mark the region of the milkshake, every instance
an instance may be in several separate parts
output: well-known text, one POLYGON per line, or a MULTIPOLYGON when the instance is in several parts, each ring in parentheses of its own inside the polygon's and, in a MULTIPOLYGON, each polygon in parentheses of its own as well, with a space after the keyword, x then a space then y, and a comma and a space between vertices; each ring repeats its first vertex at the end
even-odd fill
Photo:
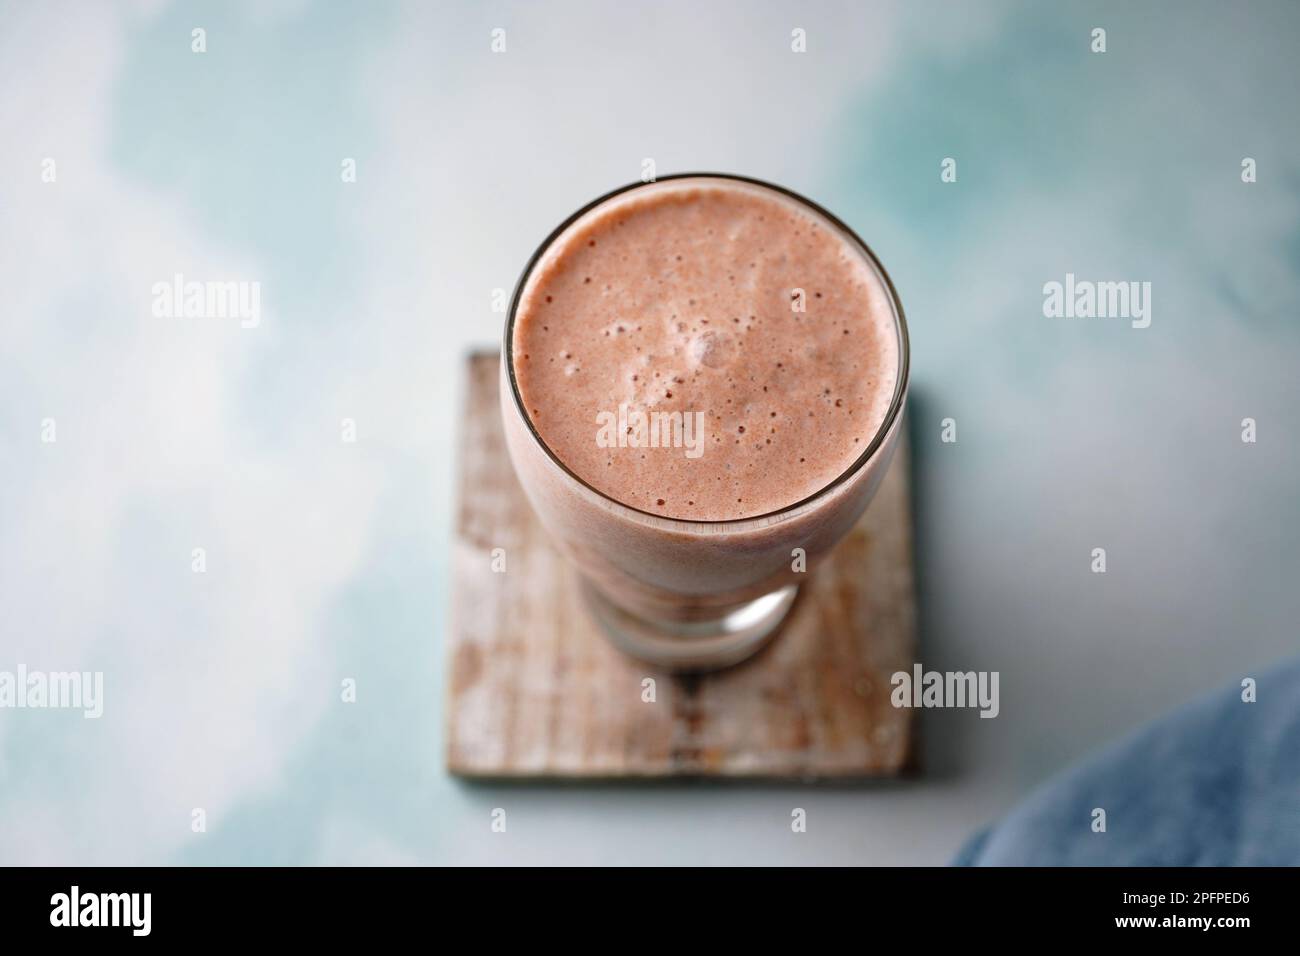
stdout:
POLYGON ((618 191, 581 212, 553 234, 527 268, 512 305, 503 358, 503 407, 508 445, 521 482, 542 522, 581 573, 598 617, 622 648, 653 663, 682 668, 720 666, 751 653, 769 636, 793 599, 794 585, 858 519, 885 470, 897 433, 906 387, 906 333, 896 299, 877 261, 847 229, 816 206, 775 187, 733 177, 679 176, 618 191))

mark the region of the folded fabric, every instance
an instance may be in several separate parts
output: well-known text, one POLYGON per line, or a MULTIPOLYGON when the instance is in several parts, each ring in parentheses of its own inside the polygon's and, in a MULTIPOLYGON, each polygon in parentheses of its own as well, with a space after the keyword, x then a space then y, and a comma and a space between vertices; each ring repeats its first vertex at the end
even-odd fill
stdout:
POLYGON ((956 865, 1090 865, 1155 866, 1300 865, 1300 658, 1258 676, 1251 703, 1249 688, 1238 684, 1158 720, 1047 782, 1001 821, 974 837, 953 860, 956 865))

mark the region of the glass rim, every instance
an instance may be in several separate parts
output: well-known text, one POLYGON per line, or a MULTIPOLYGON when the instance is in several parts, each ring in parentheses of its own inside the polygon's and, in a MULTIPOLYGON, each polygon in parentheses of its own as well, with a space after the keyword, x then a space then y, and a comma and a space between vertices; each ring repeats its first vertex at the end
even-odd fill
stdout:
POLYGON ((872 249, 846 223, 817 203, 785 187, 744 175, 716 172, 683 172, 660 177, 650 181, 636 181, 606 192, 571 214, 549 233, 530 256, 514 288, 506 319, 502 354, 515 409, 524 422, 531 437, 543 450, 552 463, 580 487, 614 508, 663 527, 677 527, 697 534, 702 527, 729 531, 770 524, 782 517, 801 511, 847 482, 863 469, 881 447, 901 414, 908 384, 910 367, 910 341, 903 308, 891 277, 872 249), (883 282, 893 312, 898 340, 898 370, 891 402, 879 428, 862 453, 843 471, 828 483, 796 502, 759 515, 719 520, 669 517, 644 510, 617 499, 596 488, 567 466, 541 436, 528 413, 519 390, 513 359, 513 331, 522 294, 536 266, 558 238, 580 219, 611 199, 634 190, 682 179, 717 179, 743 183, 773 191, 809 209, 838 229, 864 256, 883 282))

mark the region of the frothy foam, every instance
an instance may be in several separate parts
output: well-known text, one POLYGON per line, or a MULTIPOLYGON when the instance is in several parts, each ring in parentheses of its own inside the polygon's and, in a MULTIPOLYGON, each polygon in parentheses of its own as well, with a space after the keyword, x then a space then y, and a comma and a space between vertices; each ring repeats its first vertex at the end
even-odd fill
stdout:
POLYGON ((780 192, 727 180, 695 178, 663 182, 621 194, 582 216, 552 244, 529 275, 516 315, 512 347, 519 392, 535 429, 555 455, 593 488, 627 505, 664 516, 718 522, 773 512, 815 494, 849 468, 877 435, 891 402, 898 373, 897 335, 889 294, 869 261, 833 224, 780 192), (703 453, 691 458, 674 447, 611 447, 598 439, 598 417, 624 407, 644 413, 704 413, 703 453))

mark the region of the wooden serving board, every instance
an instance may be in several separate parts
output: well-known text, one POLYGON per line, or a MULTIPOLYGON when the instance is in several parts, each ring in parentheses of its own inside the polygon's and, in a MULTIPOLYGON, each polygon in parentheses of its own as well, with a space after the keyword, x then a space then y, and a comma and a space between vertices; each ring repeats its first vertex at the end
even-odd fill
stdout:
POLYGON ((529 507, 506 453, 498 403, 499 355, 473 354, 467 359, 467 402, 459 460, 459 505, 455 528, 451 623, 448 631, 447 766, 454 775, 491 778, 654 778, 682 776, 801 778, 895 775, 909 766, 912 737, 911 711, 890 706, 891 674, 910 670, 915 659, 915 608, 908 456, 905 437, 875 499, 858 525, 823 564, 811 570, 783 630, 757 657, 730 669, 700 676, 673 676, 626 657, 611 646, 588 615, 566 562, 557 554, 529 507), (494 548, 504 553, 505 571, 493 571, 494 548), (653 680, 653 700, 647 700, 647 679, 653 680))

